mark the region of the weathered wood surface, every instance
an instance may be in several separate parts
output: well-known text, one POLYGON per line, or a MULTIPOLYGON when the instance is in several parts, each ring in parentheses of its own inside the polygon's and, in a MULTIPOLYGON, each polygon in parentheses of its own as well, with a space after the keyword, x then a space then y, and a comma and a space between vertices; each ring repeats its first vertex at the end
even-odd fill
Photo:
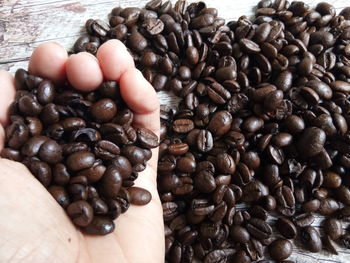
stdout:
MULTIPOLYGON (((107 15, 111 9, 117 6, 127 7, 128 6, 143 6, 148 1, 142 0, 124 0, 107 1, 87 0, 80 1, 68 0, 0 0, 0 68, 13 72, 18 68, 26 68, 30 56, 34 48, 40 44, 47 41, 56 41, 63 45, 65 48, 70 49, 79 35, 84 34, 83 25, 88 18, 97 18, 107 20, 107 15)), ((254 0, 206 0, 207 6, 216 7, 219 11, 219 15, 227 20, 236 19, 242 15, 252 15, 252 9, 258 1, 254 0)), ((299 246, 294 248, 294 252, 290 259, 300 263, 313 263, 317 262, 324 263, 330 262, 337 263, 345 263, 350 262, 350 251, 343 248, 338 247, 339 255, 335 256, 326 252, 318 253, 312 253, 302 250, 299 246)), ((349 0, 336 0, 331 3, 336 7, 338 11, 344 7, 350 6, 349 0)), ((165 104, 174 103, 174 99, 164 94, 160 94, 161 103, 165 104)), ((306 0, 305 2, 312 6, 322 0, 306 0)), ((314 224, 315 226, 319 226, 322 218, 318 217, 314 224)), ((320 230, 322 233, 322 226, 320 230)))

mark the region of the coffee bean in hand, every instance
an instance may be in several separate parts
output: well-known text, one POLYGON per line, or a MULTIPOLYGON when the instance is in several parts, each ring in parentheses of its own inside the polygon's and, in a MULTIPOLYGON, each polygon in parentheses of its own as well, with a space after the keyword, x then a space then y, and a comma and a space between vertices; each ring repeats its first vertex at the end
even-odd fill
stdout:
MULTIPOLYGON (((38 180, 46 187, 56 201, 64 208, 74 224, 87 234, 103 235, 113 232, 114 228, 113 220, 122 213, 126 212, 130 204, 145 205, 151 200, 152 196, 145 188, 133 187, 134 181, 140 172, 144 170, 152 154, 149 149, 158 147, 158 137, 150 130, 146 128, 140 128, 136 130, 131 126, 133 119, 133 115, 120 98, 117 82, 104 82, 97 91, 86 94, 73 90, 67 85, 58 85, 49 80, 45 80, 31 75, 27 72, 21 69, 16 73, 17 95, 11 107, 10 123, 6 130, 6 147, 2 152, 3 157, 24 163, 38 180)), ((103 32, 104 28, 96 24, 93 30, 94 34, 106 36, 103 32)))

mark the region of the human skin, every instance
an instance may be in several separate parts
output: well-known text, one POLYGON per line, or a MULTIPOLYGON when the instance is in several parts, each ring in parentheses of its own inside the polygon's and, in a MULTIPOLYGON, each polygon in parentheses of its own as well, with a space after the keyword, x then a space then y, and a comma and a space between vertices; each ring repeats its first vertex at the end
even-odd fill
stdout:
MULTIPOLYGON (((105 236, 94 236, 85 234, 75 227, 64 211, 51 196, 23 164, 0 158, 0 262, 25 262, 29 263, 54 262, 65 263, 76 262, 83 263, 96 262, 101 263, 126 262, 135 263, 164 262, 164 229, 161 203, 157 192, 156 179, 158 149, 154 149, 152 157, 144 171, 140 174, 134 185, 142 187, 151 192, 152 198, 151 202, 145 206, 132 206, 115 221, 116 227, 114 232, 105 236)), ((105 80, 114 80, 119 82, 121 94, 126 103, 134 113, 134 127, 146 127, 159 135, 160 124, 159 119, 159 102, 153 88, 135 67, 132 58, 122 43, 117 40, 110 40, 102 45, 99 49, 96 57, 84 52, 68 57, 67 53, 64 48, 55 43, 46 43, 39 46, 33 53, 30 59, 28 70, 32 74, 53 80, 58 84, 67 80, 77 89, 83 91, 90 91, 95 89, 105 80)), ((0 71, 0 150, 4 147, 5 135, 4 129, 8 123, 8 108, 15 96, 14 77, 6 71, 0 71)))

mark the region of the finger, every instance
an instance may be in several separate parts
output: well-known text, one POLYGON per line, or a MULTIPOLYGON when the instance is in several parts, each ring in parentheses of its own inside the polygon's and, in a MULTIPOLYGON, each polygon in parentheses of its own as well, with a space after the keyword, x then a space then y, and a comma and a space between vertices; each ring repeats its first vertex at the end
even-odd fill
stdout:
POLYGON ((106 79, 111 80, 118 81, 123 73, 128 69, 134 67, 134 63, 132 57, 128 52, 124 44, 118 40, 110 40, 105 43, 99 47, 96 56, 100 63, 101 68, 106 79))
POLYGON ((149 82, 145 79, 140 71, 135 68, 130 68, 121 76, 120 81, 120 91, 123 98, 129 107, 134 113, 134 125, 138 127, 143 127, 147 128, 151 130, 159 136, 160 123, 159 116, 159 102, 158 98, 154 89, 149 82))
POLYGON ((6 71, 0 70, 0 80, 1 86, 0 107, 0 123, 5 126, 7 124, 8 120, 8 109, 15 97, 15 92, 14 79, 12 75, 8 72, 6 71))
POLYGON ((4 126, 0 125, 0 153, 4 147, 5 136, 5 132, 3 127, 4 126))
POLYGON ((45 43, 38 46, 34 51, 30 59, 28 69, 31 74, 39 76, 58 82, 65 80, 65 72, 66 64, 68 57, 67 51, 60 45, 53 42, 48 42, 50 43, 45 43))
POLYGON ((66 67, 66 71, 67 77, 69 81, 73 86, 75 88, 82 91, 91 91, 95 89, 102 83, 103 79, 103 75, 99 65, 98 60, 94 56, 86 52, 82 52, 74 55, 71 55, 68 59, 66 67))

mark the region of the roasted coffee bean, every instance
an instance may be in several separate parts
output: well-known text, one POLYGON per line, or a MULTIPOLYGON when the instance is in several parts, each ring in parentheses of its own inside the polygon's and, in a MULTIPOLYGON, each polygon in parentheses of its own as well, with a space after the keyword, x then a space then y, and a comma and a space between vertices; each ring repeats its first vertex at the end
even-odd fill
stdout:
POLYGON ((173 130, 178 133, 187 133, 192 130, 193 130, 194 126, 194 124, 192 120, 188 119, 177 119, 179 120, 175 120, 173 124, 173 130))
POLYGON ((194 184, 196 188, 198 188, 199 191, 205 193, 209 193, 214 191, 216 187, 215 179, 213 175, 209 172, 205 171, 200 171, 194 178, 194 184))
POLYGON ((294 217, 293 220, 296 226, 301 227, 301 228, 304 227, 309 226, 314 222, 315 218, 311 213, 303 213, 305 214, 301 214, 294 217))
POLYGON ((248 39, 244 38, 240 40, 239 43, 242 50, 248 53, 259 53, 261 50, 259 46, 259 45, 252 41, 248 39))
POLYGON ((323 148, 326 139, 326 135, 324 131, 316 127, 312 127, 305 129, 297 143, 297 146, 301 154, 305 156, 306 157, 311 157, 319 153, 323 148))
POLYGON ((101 99, 92 105, 91 109, 91 113, 95 120, 95 121, 100 122, 106 122, 110 120, 116 116, 117 112, 117 107, 113 100, 109 99, 101 99))
POLYGON ((52 179, 52 172, 50 167, 47 163, 39 161, 32 161, 31 163, 30 161, 29 168, 30 170, 33 174, 39 181, 44 187, 48 187, 51 183, 52 179))
POLYGON ((49 187, 48 190, 52 196, 57 202, 59 204, 64 208, 66 208, 70 203, 69 197, 67 192, 66 191, 64 187, 60 186, 57 186, 53 185, 49 187))
POLYGON ((293 248, 292 244, 289 240, 285 239, 276 239, 268 246, 268 250, 271 257, 272 258, 275 260, 282 260, 286 259, 292 254, 292 250, 293 248))
POLYGON ((68 216, 72 219, 73 223, 77 225, 78 226, 85 227, 89 225, 92 221, 94 217, 93 214, 93 209, 88 202, 81 200, 80 201, 76 201, 72 203, 68 206, 66 211, 67 211, 68 216))
POLYGON ((96 156, 104 160, 111 160, 117 157, 120 153, 120 148, 115 144, 109 141, 104 140, 100 140, 102 141, 97 142, 94 147, 94 152, 96 156))
POLYGON ((297 230, 293 222, 286 218, 279 218, 276 222, 276 227, 279 232, 286 238, 290 239, 295 238, 297 234, 297 230))
POLYGON ((244 244, 245 243, 249 242, 250 236, 249 232, 243 227, 242 226, 234 225, 230 228, 230 236, 233 242, 236 242, 244 244))
POLYGON ((98 216, 94 216, 90 224, 87 226, 83 228, 83 231, 88 234, 95 235, 105 235, 110 233, 114 231, 115 225, 112 220, 111 220, 107 218, 98 216))
POLYGON ((236 167, 235 163, 233 159, 229 154, 223 153, 224 154, 219 154, 217 157, 217 168, 221 173, 226 174, 234 174, 236 167))
POLYGON ((333 240, 336 240, 343 235, 343 230, 342 226, 341 221, 338 220, 334 218, 327 218, 323 223, 324 232, 333 240))
POLYGON ((205 256, 204 261, 205 263, 216 262, 225 262, 227 260, 227 256, 224 250, 213 250, 213 251, 209 253, 205 256))
POLYGON ((108 198, 115 198, 118 194, 122 184, 122 177, 117 167, 116 167, 112 165, 108 167, 104 173, 103 177, 102 175, 100 186, 104 195, 108 198))
POLYGON ((41 160, 46 162, 50 164, 54 164, 60 162, 62 158, 62 147, 57 143, 53 140, 48 139, 41 145, 39 150, 38 153, 39 156, 41 160))
POLYGON ((22 114, 23 114, 26 116, 35 116, 39 115, 42 109, 42 107, 35 96, 25 95, 26 96, 22 96, 18 101, 18 108, 22 114))
POLYGON ((302 229, 301 230, 301 240, 304 246, 310 251, 315 253, 320 251, 322 248, 322 244, 319 232, 318 233, 317 229, 312 226, 308 226, 302 229))
POLYGON ((79 152, 75 152, 68 156, 67 161, 66 159, 66 164, 69 170, 74 171, 78 171, 83 169, 90 168, 93 164, 95 162, 95 158, 93 154, 87 151, 77 151, 79 152))
POLYGON ((214 136, 221 136, 225 134, 230 129, 232 121, 232 115, 227 111, 218 111, 220 112, 216 112, 212 117, 208 125, 208 130, 213 133, 214 136))
POLYGON ((197 136, 196 144, 198 149, 203 152, 207 152, 213 149, 213 137, 210 131, 206 130, 200 130, 197 136))
POLYGON ((247 229, 250 235, 259 240, 268 238, 271 235, 272 231, 272 230, 269 224, 263 220, 261 219, 255 218, 251 218, 253 219, 250 219, 246 226, 247 229))
POLYGON ((127 189, 130 195, 130 203, 136 205, 145 205, 149 203, 151 201, 152 197, 150 192, 145 189, 138 187, 132 187, 127 189))
POLYGON ((140 128, 136 130, 137 135, 137 139, 140 145, 145 148, 149 148, 148 149, 157 147, 159 144, 157 135, 155 134, 150 130, 146 128, 140 128))

